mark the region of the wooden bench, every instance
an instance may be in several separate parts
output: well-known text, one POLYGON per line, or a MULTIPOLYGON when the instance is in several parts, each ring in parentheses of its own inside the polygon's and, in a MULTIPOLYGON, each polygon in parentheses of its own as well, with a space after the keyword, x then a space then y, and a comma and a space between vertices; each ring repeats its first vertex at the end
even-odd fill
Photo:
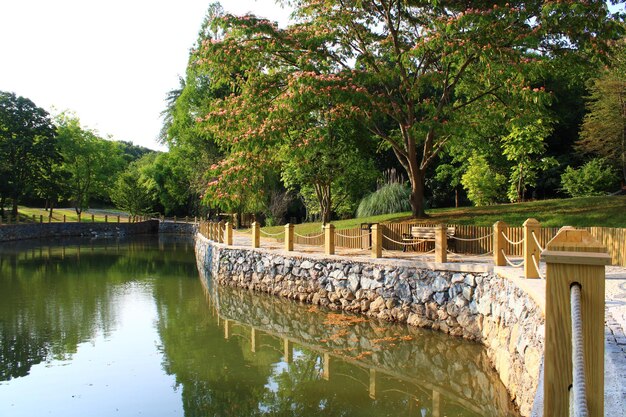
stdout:
MULTIPOLYGON (((412 245, 404 245, 403 250, 404 252, 410 246, 412 246, 414 251, 417 244, 421 243, 421 241, 434 241, 437 228, 429 226, 412 226, 410 233, 402 233, 403 242, 407 243, 416 242, 412 245)), ((451 239, 455 234, 456 229, 453 225, 452 227, 447 227, 446 233, 447 239, 451 239)))

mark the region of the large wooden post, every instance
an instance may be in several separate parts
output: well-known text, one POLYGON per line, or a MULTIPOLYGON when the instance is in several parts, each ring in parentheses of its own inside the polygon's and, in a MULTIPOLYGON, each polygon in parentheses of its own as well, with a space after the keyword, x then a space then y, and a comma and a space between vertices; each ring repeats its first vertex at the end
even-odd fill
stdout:
POLYGON ((252 232, 252 247, 255 248, 259 248, 260 246, 260 226, 258 222, 253 222, 251 226, 252 232))
POLYGON ((289 223, 285 225, 285 240, 284 242, 286 251, 293 251, 294 247, 294 225, 290 223, 289 223))
POLYGON ((530 218, 523 223, 524 237, 523 247, 524 263, 524 274, 525 278, 540 278, 539 272, 535 264, 539 265, 541 251, 532 235, 534 233, 538 240, 539 239, 540 233, 540 224, 536 219, 530 218))
POLYGON ((505 222, 501 221, 497 221, 493 226, 493 258, 495 266, 506 266, 505 252, 506 250, 506 240, 503 234, 507 232, 508 226, 505 222))
POLYGON ((218 243, 224 243, 224 221, 221 220, 217 225, 217 230, 218 240, 217 238, 218 243))
POLYGON ((230 222, 226 222, 225 225, 225 243, 230 246, 234 245, 233 244, 233 230, 232 223, 230 222))
POLYGON ((371 257, 375 258, 382 258, 382 231, 379 224, 373 224, 371 227, 372 239, 371 257))
POLYGON ((258 345, 257 332, 255 328, 253 327, 251 327, 251 331, 250 335, 251 339, 251 352, 254 353, 257 351, 258 345))
POLYGON ((604 322, 605 300, 605 265, 610 264, 611 260, 604 247, 587 231, 564 227, 547 245, 542 257, 547 266, 546 277, 546 292, 544 382, 544 417, 565 417, 569 415, 569 388, 572 383, 572 332, 570 298, 571 285, 578 283, 581 287, 582 329, 583 333, 587 402, 589 416, 604 416, 604 322))
POLYGON ((324 249, 326 255, 331 255, 335 254, 335 226, 329 223, 323 226, 324 234, 324 249))
POLYGON ((443 263, 447 262, 447 227, 443 224, 439 224, 435 229, 435 262, 443 263))

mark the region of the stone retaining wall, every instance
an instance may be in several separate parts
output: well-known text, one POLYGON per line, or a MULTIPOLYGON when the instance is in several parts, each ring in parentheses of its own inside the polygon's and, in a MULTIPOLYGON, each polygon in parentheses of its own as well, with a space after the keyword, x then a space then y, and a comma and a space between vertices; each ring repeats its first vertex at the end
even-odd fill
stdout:
POLYGON ((134 223, 90 223, 86 222, 76 223, 64 223, 20 224, 4 225, 0 226, 0 242, 15 241, 15 240, 49 238, 79 236, 100 237, 145 234, 154 234, 158 232, 159 228, 159 224, 158 220, 149 220, 149 221, 134 223))
POLYGON ((255 290, 326 307, 331 309, 355 312, 390 321, 405 322, 413 326, 432 328, 453 335, 481 342, 487 347, 489 358, 523 416, 530 416, 538 384, 544 341, 544 320, 542 312, 531 297, 510 281, 491 272, 477 273, 426 269, 402 265, 396 266, 374 260, 353 261, 343 257, 309 254, 305 257, 294 253, 237 247, 229 247, 211 242, 197 234, 196 251, 198 266, 215 279, 219 284, 255 290))
POLYGON ((174 234, 180 234, 184 235, 193 236, 197 233, 198 225, 193 223, 182 223, 176 222, 166 221, 164 222, 160 222, 158 230, 159 233, 174 234))

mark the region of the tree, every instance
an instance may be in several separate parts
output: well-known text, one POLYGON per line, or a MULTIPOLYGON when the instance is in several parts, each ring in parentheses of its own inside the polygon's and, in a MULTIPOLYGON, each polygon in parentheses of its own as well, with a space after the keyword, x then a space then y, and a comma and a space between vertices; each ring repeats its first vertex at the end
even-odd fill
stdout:
POLYGON ((17 217, 18 211, 18 203, 21 197, 34 188, 43 174, 47 174, 52 163, 58 159, 55 137, 55 129, 48 113, 34 104, 31 100, 8 92, 0 92, 0 175, 2 179, 0 187, 0 210, 3 210, 5 199, 9 197, 12 201, 12 214, 17 217))
POLYGON ((479 154, 475 154, 470 158, 468 168, 461 178, 461 182, 467 192, 469 199, 477 206, 489 205, 494 204, 503 200, 503 188, 506 181, 506 177, 492 169, 484 156, 479 154))
POLYGON ((586 103, 587 113, 584 118, 581 133, 581 138, 577 144, 577 149, 586 154, 594 154, 605 158, 616 166, 620 167, 622 174, 622 181, 626 184, 626 43, 622 41, 614 48, 610 66, 605 69, 600 76, 591 83, 589 96, 586 103))
POLYGON ((111 199, 119 209, 125 210, 132 216, 147 214, 151 213, 154 204, 154 200, 147 183, 149 180, 143 177, 141 174, 139 161, 130 164, 127 169, 118 176, 114 186, 111 191, 111 199))
POLYGON ((221 28, 220 36, 201 44, 196 62, 207 69, 214 79, 238 86, 238 92, 217 103, 202 121, 213 126, 215 135, 226 135, 225 125, 235 129, 234 137, 252 149, 271 144, 280 137, 280 123, 270 123, 271 115, 286 103, 297 104, 296 110, 314 98, 331 102, 336 111, 358 116, 383 145, 391 148, 406 171, 411 185, 411 204, 414 217, 424 217, 424 183, 427 172, 447 143, 466 129, 466 115, 493 104, 492 113, 505 106, 502 98, 514 94, 532 103, 546 92, 530 88, 526 74, 556 56, 584 54, 591 60, 595 51, 603 48, 606 40, 621 30, 619 24, 608 15, 607 5, 603 1, 585 2, 472 2, 470 8, 466 1, 436 1, 368 0, 360 2, 297 0, 293 3, 297 23, 284 29, 254 16, 225 16, 215 19, 214 26, 221 28), (215 123, 218 118, 227 119, 226 123, 215 123))
POLYGON ((124 167, 121 149, 117 143, 100 138, 97 133, 80 125, 80 120, 75 115, 65 112, 56 117, 56 121, 61 152, 64 159, 64 170, 69 173, 69 179, 67 185, 67 194, 72 201, 77 214, 81 214, 92 198, 97 197, 107 200, 109 196, 109 190, 115 182, 116 176, 124 167))

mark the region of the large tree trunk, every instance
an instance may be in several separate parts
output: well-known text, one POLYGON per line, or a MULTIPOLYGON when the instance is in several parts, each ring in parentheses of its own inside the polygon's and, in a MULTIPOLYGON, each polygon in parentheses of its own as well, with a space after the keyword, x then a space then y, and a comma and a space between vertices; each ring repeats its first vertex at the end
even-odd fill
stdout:
POLYGON ((331 184, 315 184, 314 186, 320 207, 321 220, 323 224, 329 223, 331 219, 331 209, 332 205, 331 190, 331 184))
POLYGON ((412 216, 415 218, 424 218, 428 217, 425 212, 424 205, 424 175, 419 171, 409 173, 410 182, 411 186, 411 191, 410 202, 412 210, 412 216))

